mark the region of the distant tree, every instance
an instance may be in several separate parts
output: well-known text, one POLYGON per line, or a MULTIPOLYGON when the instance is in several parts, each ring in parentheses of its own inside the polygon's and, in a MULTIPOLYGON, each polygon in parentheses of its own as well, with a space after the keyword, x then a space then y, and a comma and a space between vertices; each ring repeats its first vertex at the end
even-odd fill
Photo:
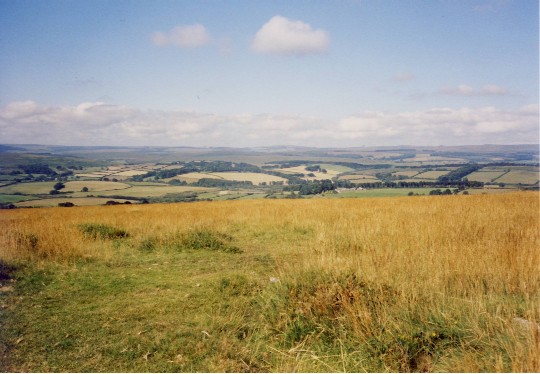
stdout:
POLYGON ((53 186, 54 190, 58 190, 57 191, 62 189, 66 187, 65 186, 62 182, 59 182, 57 183, 53 186))
POLYGON ((88 192, 89 191, 88 186, 87 188, 86 186, 82 188, 81 192, 88 192))

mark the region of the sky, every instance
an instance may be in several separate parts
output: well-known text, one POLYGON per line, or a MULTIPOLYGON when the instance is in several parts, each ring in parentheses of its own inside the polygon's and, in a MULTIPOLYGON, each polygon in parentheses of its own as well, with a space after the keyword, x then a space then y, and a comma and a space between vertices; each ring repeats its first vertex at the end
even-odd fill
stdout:
POLYGON ((341 147, 411 145, 539 144, 539 2, 535 0, 397 0, 272 1, 238 0, 221 1, 153 0, 0 0, 0 144, 21 144, 141 146, 260 147, 278 145, 341 147))

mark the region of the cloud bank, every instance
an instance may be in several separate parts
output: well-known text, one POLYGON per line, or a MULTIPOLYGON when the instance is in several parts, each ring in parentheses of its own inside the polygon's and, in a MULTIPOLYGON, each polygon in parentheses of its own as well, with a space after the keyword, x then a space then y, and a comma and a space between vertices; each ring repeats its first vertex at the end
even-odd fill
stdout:
POLYGON ((462 84, 455 87, 444 87, 439 89, 438 93, 444 95, 467 96, 496 96, 507 95, 510 93, 509 90, 503 87, 491 84, 492 85, 485 85, 478 89, 476 89, 468 85, 462 84))
POLYGON ((172 46, 187 48, 193 48, 202 46, 210 42, 210 34, 203 25, 199 24, 193 24, 195 25, 178 26, 167 32, 154 32, 151 37, 153 44, 159 47, 172 46))
POLYGON ((314 29, 308 24, 301 21, 293 21, 278 15, 273 17, 266 23, 261 28, 256 34, 252 44, 252 48, 255 52, 259 53, 281 55, 303 55, 321 53, 328 51, 330 43, 330 38, 327 32, 321 29, 314 29))
POLYGON ((74 106, 44 106, 32 101, 10 103, 0 109, 0 137, 4 143, 31 143, 69 145, 95 145, 182 146, 249 146, 292 145, 345 147, 367 145, 445 145, 538 143, 539 139, 538 127, 539 109, 537 103, 514 110, 503 110, 491 107, 453 109, 449 108, 433 108, 421 111, 394 113, 368 111, 337 120, 332 120, 302 116, 286 116, 262 114, 220 115, 187 111, 143 111, 125 106, 96 103, 84 103, 74 106))

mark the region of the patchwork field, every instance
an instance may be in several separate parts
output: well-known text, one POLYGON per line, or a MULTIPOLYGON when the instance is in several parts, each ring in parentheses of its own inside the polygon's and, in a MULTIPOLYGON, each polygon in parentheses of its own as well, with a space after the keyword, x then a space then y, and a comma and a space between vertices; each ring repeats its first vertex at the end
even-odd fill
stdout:
POLYGON ((61 192, 80 192, 84 187, 88 188, 88 192, 97 192, 115 190, 121 190, 126 189, 132 187, 128 184, 118 182, 102 181, 70 181, 65 183, 65 187, 61 192))
POLYGON ((189 183, 198 181, 203 178, 209 178, 226 180, 231 181, 248 181, 256 185, 263 183, 269 184, 273 182, 287 182, 286 178, 261 173, 239 172, 225 172, 203 173, 197 173, 193 172, 179 175, 171 178, 165 179, 166 182, 175 179, 185 181, 189 183))
POLYGON ((305 169, 307 165, 301 165, 301 166, 286 168, 274 169, 277 171, 282 173, 291 174, 305 174, 304 180, 314 180, 331 179, 342 173, 342 168, 326 169, 327 171, 326 173, 314 171, 309 171, 305 169), (315 176, 313 177, 306 176, 311 173, 315 176))
POLYGON ((512 170, 496 180, 501 183, 516 184, 537 184, 539 180, 539 176, 538 172, 529 171, 525 170, 512 170))
POLYGON ((414 176, 414 179, 418 179, 435 180, 441 176, 445 175, 449 173, 450 172, 445 170, 443 171, 428 171, 421 173, 418 174, 414 176))
POLYGON ((29 194, 27 195, 36 194, 48 194, 53 188, 55 182, 33 182, 29 183, 21 183, 0 187, 0 194, 29 194))
MULTIPOLYGON (((99 191, 99 196, 110 196, 121 195, 127 197, 139 198, 156 197, 163 196, 167 194, 172 194, 196 191, 210 191, 215 190, 210 188, 191 186, 171 186, 161 184, 163 185, 150 185, 146 186, 142 185, 134 185, 129 188, 120 190, 99 191)), ((72 195, 78 197, 86 196, 87 193, 78 192, 72 195)))
MULTIPOLYGON (((17 203, 16 205, 19 207, 55 207, 62 203, 72 203, 77 206, 87 206, 104 205, 112 199, 107 198, 87 197, 75 197, 71 198, 54 198, 34 200, 29 200, 17 203)), ((139 202, 134 200, 118 199, 114 199, 115 202, 122 204, 128 202, 133 203, 137 203, 139 202)))
POLYGON ((466 176, 467 179, 473 181, 477 181, 485 183, 489 183, 495 181, 500 182, 496 179, 503 175, 507 171, 485 171, 481 170, 483 171, 477 171, 470 174, 466 176))
POLYGON ((0 365, 7 372, 430 372, 538 372, 540 368, 540 252, 539 198, 537 192, 521 192, 498 195, 397 197, 393 198, 228 201, 175 204, 0 210, 0 365))
POLYGON ((393 175, 409 177, 412 177, 420 173, 422 171, 414 170, 407 170, 405 171, 400 171, 392 173, 393 175))

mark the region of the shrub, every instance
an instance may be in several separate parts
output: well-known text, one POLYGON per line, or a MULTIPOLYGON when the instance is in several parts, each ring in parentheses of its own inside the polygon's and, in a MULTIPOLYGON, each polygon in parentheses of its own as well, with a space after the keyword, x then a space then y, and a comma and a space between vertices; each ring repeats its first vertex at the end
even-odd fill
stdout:
POLYGON ((129 236, 128 232, 122 229, 114 227, 104 224, 98 224, 88 223, 86 224, 81 224, 78 226, 79 230, 83 233, 86 238, 97 239, 109 239, 124 238, 129 236))
POLYGON ((219 251, 231 253, 238 253, 242 251, 239 248, 230 244, 232 237, 228 235, 207 229, 196 229, 185 234, 181 237, 180 244, 181 246, 189 249, 219 251))

